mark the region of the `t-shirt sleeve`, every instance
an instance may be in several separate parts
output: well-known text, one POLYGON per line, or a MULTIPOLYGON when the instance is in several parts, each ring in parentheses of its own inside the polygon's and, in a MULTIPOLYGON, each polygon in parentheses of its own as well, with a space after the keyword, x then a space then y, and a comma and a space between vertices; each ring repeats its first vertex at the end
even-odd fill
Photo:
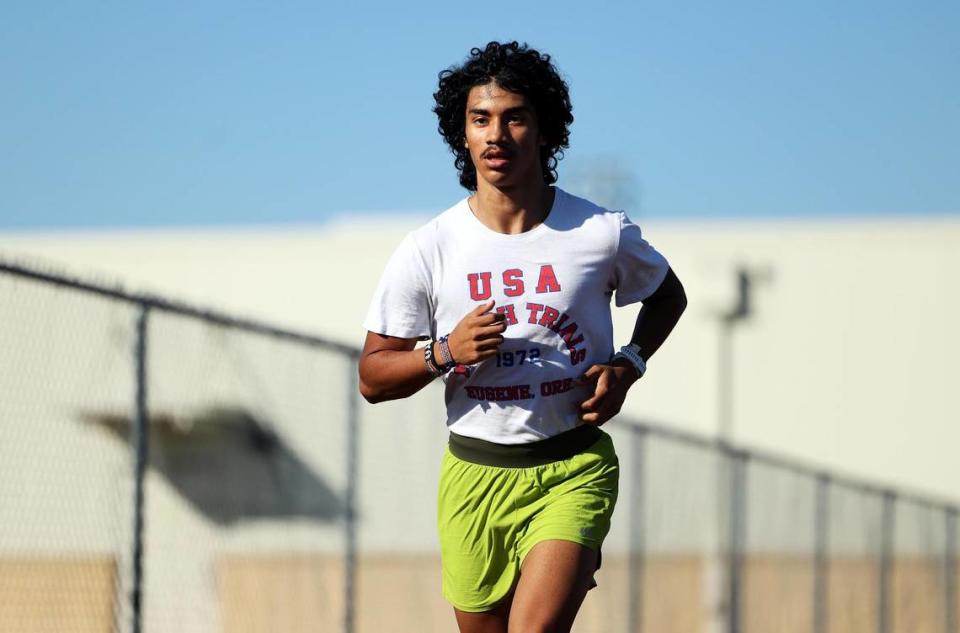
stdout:
POLYGON ((666 276, 669 266, 665 258, 644 239, 639 226, 635 224, 622 212, 618 212, 619 238, 613 268, 611 285, 616 294, 615 304, 620 307, 646 299, 658 288, 666 276))
POLYGON ((364 321, 364 328, 371 332, 402 338, 430 338, 433 315, 431 278, 423 257, 411 233, 402 242, 390 258, 378 285, 364 321))

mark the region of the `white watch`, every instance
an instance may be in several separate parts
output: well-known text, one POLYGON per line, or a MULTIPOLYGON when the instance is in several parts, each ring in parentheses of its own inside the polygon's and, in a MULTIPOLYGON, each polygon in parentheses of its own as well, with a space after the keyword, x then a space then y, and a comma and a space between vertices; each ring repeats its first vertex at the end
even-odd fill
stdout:
POLYGON ((631 343, 622 347, 613 357, 612 359, 623 358, 629 361, 635 368, 639 378, 643 376, 646 370, 646 363, 640 353, 640 348, 636 343, 631 343))

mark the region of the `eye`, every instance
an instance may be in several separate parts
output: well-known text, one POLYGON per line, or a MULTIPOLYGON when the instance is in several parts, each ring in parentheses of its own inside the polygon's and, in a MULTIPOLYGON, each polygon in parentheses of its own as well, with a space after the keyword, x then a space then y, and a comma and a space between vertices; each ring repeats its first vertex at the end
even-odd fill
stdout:
POLYGON ((487 117, 477 117, 473 119, 473 120, 474 125, 483 126, 481 125, 486 125, 487 121, 487 117))

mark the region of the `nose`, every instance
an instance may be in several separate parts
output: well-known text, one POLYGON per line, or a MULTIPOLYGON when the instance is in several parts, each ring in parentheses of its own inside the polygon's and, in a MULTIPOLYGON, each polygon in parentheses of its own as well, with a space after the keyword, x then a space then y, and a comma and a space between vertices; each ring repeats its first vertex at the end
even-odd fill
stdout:
POLYGON ((489 145, 496 145, 501 143, 508 138, 508 122, 506 118, 496 117, 487 127, 487 134, 486 143, 489 145))

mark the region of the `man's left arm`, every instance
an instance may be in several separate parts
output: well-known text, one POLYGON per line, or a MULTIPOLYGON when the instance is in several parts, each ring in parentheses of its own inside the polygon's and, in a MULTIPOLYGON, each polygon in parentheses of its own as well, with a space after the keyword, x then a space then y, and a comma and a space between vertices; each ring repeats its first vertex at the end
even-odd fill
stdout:
MULTIPOLYGON (((675 326, 687 305, 686 294, 680 281, 672 270, 668 269, 666 276, 656 291, 644 300, 636 322, 630 343, 638 347, 638 352, 644 364, 658 350, 675 326)), ((582 381, 595 382, 594 395, 581 404, 581 419, 586 423, 600 425, 619 413, 629 388, 641 376, 637 366, 627 358, 617 357, 608 364, 595 364, 586 372, 582 381)))

